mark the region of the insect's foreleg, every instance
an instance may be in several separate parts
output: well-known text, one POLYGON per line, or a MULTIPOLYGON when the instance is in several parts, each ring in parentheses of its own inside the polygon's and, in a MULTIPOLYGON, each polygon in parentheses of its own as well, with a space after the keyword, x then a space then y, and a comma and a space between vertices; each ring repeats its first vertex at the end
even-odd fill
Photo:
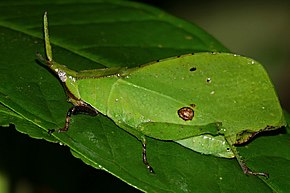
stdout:
POLYGON ((143 151, 142 152, 143 162, 149 171, 151 173, 155 173, 153 169, 150 165, 147 160, 146 149, 146 141, 144 138, 142 141, 142 149, 143 151))
MULTIPOLYGON (((61 132, 65 132, 69 129, 70 121, 72 115, 76 115, 82 113, 88 114, 92 116, 94 116, 98 114, 97 110, 88 105, 83 105, 81 106, 74 106, 69 109, 67 113, 65 121, 65 125, 64 127, 57 130, 56 130, 58 133, 61 132)), ((52 129, 47 132, 50 134, 51 134, 56 131, 54 130, 56 129, 52 129)))

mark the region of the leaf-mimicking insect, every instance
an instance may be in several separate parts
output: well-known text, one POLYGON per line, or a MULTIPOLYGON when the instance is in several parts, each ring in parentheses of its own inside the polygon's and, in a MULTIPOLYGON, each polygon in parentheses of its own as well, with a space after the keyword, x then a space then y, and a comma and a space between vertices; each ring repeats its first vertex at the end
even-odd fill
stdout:
POLYGON ((100 113, 112 119, 118 126, 134 136, 142 142, 143 152, 143 162, 151 173, 153 169, 148 162, 146 154, 146 136, 161 140, 170 140, 192 150, 205 154, 209 154, 220 157, 232 158, 236 157, 238 162, 245 173, 254 175, 269 176, 265 173, 251 171, 240 157, 234 145, 248 141, 253 135, 266 130, 273 130, 285 125, 283 113, 273 86, 261 64, 249 58, 244 57, 229 53, 202 53, 190 54, 161 60, 134 68, 121 67, 90 70, 76 72, 54 61, 52 57, 51 45, 49 40, 47 14, 44 14, 44 24, 46 59, 41 58, 51 70, 55 72, 65 87, 70 101, 74 106, 68 111, 64 127, 56 131, 60 132, 68 130, 71 115, 81 112, 86 112, 94 115, 100 113))

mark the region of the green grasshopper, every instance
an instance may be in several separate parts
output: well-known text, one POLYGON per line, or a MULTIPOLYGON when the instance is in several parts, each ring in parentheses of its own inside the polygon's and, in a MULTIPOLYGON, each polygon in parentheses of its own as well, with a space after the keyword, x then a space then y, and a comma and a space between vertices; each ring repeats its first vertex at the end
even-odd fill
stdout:
POLYGON ((86 112, 93 115, 100 113, 110 118, 118 126, 134 136, 142 142, 143 152, 143 161, 150 172, 154 172, 147 160, 146 151, 146 136, 160 140, 167 140, 174 141, 185 147, 204 154, 209 154, 220 157, 231 158, 236 157, 244 173, 268 177, 267 173, 251 171, 239 155, 234 145, 244 143, 257 134, 263 131, 276 129, 286 124, 280 104, 272 84, 261 64, 249 58, 244 57, 229 53, 198 53, 169 58, 132 68, 123 67, 88 70, 77 72, 58 63, 53 60, 48 31, 47 12, 44 16, 44 30, 46 54, 46 59, 40 57, 54 73, 58 76, 66 91, 70 102, 74 105, 68 112, 66 117, 65 126, 57 131, 59 132, 68 131, 71 115, 86 112))

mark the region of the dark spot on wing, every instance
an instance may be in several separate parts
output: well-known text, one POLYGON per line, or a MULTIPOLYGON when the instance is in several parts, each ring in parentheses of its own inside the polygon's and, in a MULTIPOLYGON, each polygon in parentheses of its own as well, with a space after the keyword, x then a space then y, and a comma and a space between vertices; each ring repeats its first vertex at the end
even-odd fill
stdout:
POLYGON ((194 116, 194 112, 191 108, 187 107, 183 107, 179 109, 177 113, 178 113, 179 117, 185 121, 192 120, 194 116))
POLYGON ((193 108, 195 108, 196 105, 195 104, 191 104, 189 105, 193 108))
POLYGON ((196 71, 196 67, 192 67, 191 69, 190 67, 190 71, 196 71))

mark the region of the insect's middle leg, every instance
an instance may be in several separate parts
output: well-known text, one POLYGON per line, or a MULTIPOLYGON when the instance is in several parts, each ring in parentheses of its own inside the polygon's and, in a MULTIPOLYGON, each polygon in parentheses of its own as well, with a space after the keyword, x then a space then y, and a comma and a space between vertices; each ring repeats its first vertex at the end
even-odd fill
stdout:
POLYGON ((82 105, 80 106, 74 106, 69 109, 67 113, 65 121, 65 125, 64 127, 57 130, 53 129, 49 130, 48 133, 51 134, 56 131, 59 133, 60 132, 65 132, 69 129, 70 121, 72 115, 76 115, 82 113, 88 114, 92 116, 94 116, 98 114, 98 111, 91 107, 92 106, 86 105, 82 105))
POLYGON ((143 151, 142 152, 143 162, 149 171, 151 173, 155 173, 153 169, 150 165, 147 160, 146 147, 146 142, 144 138, 142 141, 142 149, 143 151))

